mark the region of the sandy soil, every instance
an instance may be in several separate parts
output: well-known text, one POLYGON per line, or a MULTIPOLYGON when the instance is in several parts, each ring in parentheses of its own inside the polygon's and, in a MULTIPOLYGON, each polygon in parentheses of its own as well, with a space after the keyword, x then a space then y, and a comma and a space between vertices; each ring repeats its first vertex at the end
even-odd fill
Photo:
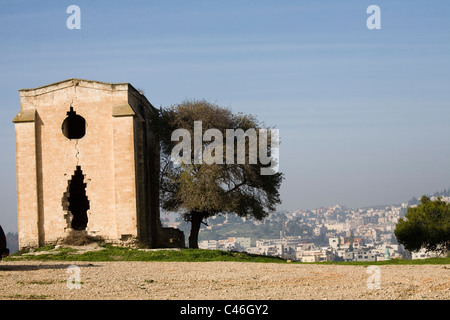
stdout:
POLYGON ((91 299, 156 299, 183 300, 198 299, 241 300, 280 299, 284 300, 299 299, 403 299, 429 299, 450 300, 450 265, 390 266, 379 266, 373 270, 363 266, 345 266, 259 263, 213 262, 75 262, 1 261, 0 266, 0 299, 91 299))

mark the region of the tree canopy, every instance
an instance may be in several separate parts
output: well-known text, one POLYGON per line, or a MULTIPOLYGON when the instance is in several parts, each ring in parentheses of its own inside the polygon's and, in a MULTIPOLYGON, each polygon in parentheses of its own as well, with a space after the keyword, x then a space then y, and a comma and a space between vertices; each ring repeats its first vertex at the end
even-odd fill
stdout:
POLYGON ((399 243, 403 244, 408 251, 417 251, 423 248, 429 251, 437 251, 444 252, 450 250, 450 204, 438 197, 437 200, 432 200, 428 197, 424 195, 420 200, 420 204, 415 207, 408 207, 405 218, 401 218, 397 224, 394 233, 399 243))
MULTIPOLYGON (((182 213, 185 220, 191 222, 191 231, 189 239, 189 247, 198 248, 198 233, 202 222, 209 217, 222 213, 234 213, 243 217, 250 216, 260 220, 267 216, 270 211, 274 211, 277 204, 281 203, 279 192, 283 174, 277 171, 272 174, 261 174, 261 169, 271 167, 272 163, 268 164, 253 158, 255 150, 247 145, 245 149, 245 162, 238 162, 238 138, 233 138, 233 145, 230 149, 229 130, 237 130, 241 129, 245 132, 250 129, 257 131, 264 128, 262 123, 258 122, 254 116, 240 113, 234 114, 228 109, 203 100, 184 101, 183 103, 160 110, 159 126, 161 145, 161 205, 164 210, 182 213), (185 134, 180 142, 179 136, 173 136, 177 129, 183 129, 185 134), (198 143, 203 154, 204 162, 198 162, 198 143), (183 159, 181 162, 174 159, 174 150, 183 159), (176 149, 182 144, 187 147, 182 150, 176 149), (230 150, 233 150, 233 158, 230 158, 230 150), (189 137, 194 138, 189 141, 189 137), (216 161, 207 161, 212 159, 216 161)), ((264 145, 264 153, 269 154, 273 149, 272 140, 269 136, 268 143, 264 145)), ((258 149, 262 145, 258 139, 258 149)))

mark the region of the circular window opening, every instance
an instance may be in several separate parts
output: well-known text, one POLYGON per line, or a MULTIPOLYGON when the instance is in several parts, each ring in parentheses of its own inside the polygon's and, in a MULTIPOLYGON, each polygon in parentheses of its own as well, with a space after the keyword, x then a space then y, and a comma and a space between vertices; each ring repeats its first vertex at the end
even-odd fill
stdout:
POLYGON ((79 139, 83 138, 86 132, 86 122, 84 118, 79 115, 78 116, 74 110, 73 112, 73 107, 70 107, 70 111, 68 112, 67 113, 67 117, 64 121, 62 125, 62 131, 65 137, 69 139, 79 139))

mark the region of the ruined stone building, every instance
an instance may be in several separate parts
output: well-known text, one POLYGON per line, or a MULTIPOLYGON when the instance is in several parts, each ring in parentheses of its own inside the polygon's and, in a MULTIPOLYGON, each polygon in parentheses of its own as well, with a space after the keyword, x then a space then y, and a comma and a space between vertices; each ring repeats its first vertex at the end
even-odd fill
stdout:
POLYGON ((19 90, 21 110, 13 120, 15 126, 19 247, 23 248, 54 244, 66 237, 71 230, 85 230, 90 235, 99 236, 111 243, 131 243, 139 241, 151 247, 184 246, 184 240, 177 229, 162 228, 160 221, 159 202, 159 147, 154 123, 157 112, 145 97, 128 83, 109 83, 77 79, 70 79, 36 88, 19 90))

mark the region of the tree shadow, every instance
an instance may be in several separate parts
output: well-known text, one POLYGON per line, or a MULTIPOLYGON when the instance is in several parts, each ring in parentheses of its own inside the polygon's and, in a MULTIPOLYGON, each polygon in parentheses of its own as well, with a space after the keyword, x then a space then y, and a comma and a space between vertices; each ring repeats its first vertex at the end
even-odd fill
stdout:
POLYGON ((71 263, 61 264, 6 264, 0 263, 0 272, 3 271, 29 271, 42 270, 49 269, 47 270, 62 269, 66 269, 70 267, 72 265, 76 265, 76 266, 81 268, 88 267, 102 267, 102 265, 95 265, 91 263, 88 263, 78 264, 75 262, 71 263))

